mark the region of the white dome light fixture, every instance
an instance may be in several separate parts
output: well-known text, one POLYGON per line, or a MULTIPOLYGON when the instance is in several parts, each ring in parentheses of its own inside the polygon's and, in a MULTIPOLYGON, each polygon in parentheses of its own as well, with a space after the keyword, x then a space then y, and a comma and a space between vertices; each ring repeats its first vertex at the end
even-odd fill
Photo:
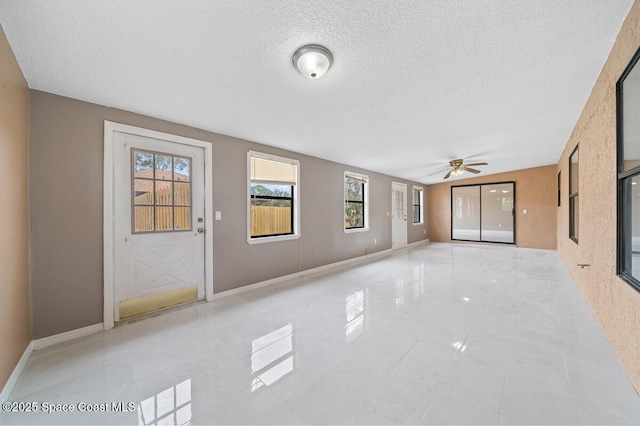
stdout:
POLYGON ((310 79, 316 79, 322 77, 332 65, 333 57, 330 51, 325 47, 318 45, 306 45, 297 50, 293 56, 293 64, 298 69, 301 74, 310 79))

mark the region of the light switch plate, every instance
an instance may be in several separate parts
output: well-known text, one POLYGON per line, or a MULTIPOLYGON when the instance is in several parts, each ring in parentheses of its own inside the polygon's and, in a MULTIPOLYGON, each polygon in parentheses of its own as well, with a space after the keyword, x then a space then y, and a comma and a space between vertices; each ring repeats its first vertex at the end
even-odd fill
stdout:
POLYGON ((220 219, 221 221, 221 211, 216 211, 215 214, 215 220, 219 221, 220 219))

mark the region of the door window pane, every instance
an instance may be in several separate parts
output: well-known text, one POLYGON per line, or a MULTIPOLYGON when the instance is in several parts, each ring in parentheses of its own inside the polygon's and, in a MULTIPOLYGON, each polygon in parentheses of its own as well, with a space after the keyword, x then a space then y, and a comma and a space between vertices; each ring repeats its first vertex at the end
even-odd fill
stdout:
POLYGON ((190 163, 189 159, 183 158, 174 158, 174 181, 190 181, 190 163))
POLYGON ((157 154, 155 157, 155 179, 160 180, 173 180, 173 160, 171 156, 157 154))
POLYGON ((174 226, 176 230, 185 230, 190 229, 191 217, 190 211, 190 207, 176 207, 174 210, 175 214, 174 221, 174 226))
POLYGON ((134 219, 135 227, 134 232, 146 232, 154 230, 153 221, 153 207, 135 206, 134 211, 134 219))
POLYGON ((192 221, 191 198, 191 159, 167 154, 147 152, 133 149, 132 154, 132 232, 177 231, 190 230, 192 221))
POLYGON ((154 181, 150 179, 134 179, 134 204, 141 205, 153 205, 153 198, 154 190, 153 183, 154 181))
POLYGON ((190 183, 180 183, 176 182, 174 185, 174 199, 175 205, 190 205, 190 183))
POLYGON ((172 183, 164 181, 156 181, 155 183, 156 205, 173 205, 173 198, 172 183))
POLYGON ((173 208, 169 207, 156 207, 156 215, 155 220, 156 226, 156 230, 162 231, 163 230, 173 230, 173 208))
POLYGON ((154 154, 145 152, 134 150, 133 158, 134 166, 134 177, 139 177, 151 179, 153 178, 153 164, 154 154))

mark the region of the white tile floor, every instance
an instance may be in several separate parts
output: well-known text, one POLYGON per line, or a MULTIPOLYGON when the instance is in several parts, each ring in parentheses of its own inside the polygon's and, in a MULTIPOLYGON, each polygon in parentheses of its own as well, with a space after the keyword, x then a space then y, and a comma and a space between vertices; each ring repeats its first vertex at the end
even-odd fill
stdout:
POLYGON ((0 423, 19 424, 254 424, 640 424, 640 401, 572 279, 555 252, 486 245, 434 244, 399 252, 390 257, 318 277, 284 283, 121 326, 109 331, 34 353, 10 400, 55 403, 135 402, 134 412, 2 413, 0 423))

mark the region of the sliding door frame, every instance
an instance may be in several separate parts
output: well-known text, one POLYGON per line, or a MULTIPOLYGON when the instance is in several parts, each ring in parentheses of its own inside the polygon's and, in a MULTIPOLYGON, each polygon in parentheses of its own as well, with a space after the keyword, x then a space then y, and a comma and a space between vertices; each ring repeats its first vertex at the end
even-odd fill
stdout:
POLYGON ((492 182, 477 184, 453 185, 450 188, 450 240, 452 241, 475 242, 497 244, 503 244, 516 245, 516 204, 517 200, 516 195, 516 181, 501 181, 499 182, 492 182), (482 186, 497 185, 501 184, 513 184, 513 205, 512 209, 513 225, 513 242, 486 241, 482 239, 482 186), (453 239, 453 213, 454 209, 453 202, 454 204, 453 192, 454 188, 467 187, 472 187, 476 185, 479 189, 479 210, 480 224, 479 224, 480 240, 453 239))

